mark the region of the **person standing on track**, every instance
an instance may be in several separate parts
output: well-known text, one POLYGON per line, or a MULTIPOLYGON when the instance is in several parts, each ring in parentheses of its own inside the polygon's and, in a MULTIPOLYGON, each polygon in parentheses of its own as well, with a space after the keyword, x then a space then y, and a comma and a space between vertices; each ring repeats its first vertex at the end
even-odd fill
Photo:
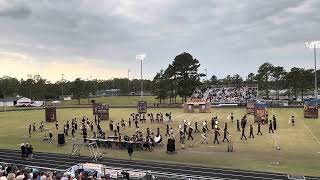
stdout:
POLYGON ((21 158, 24 159, 25 159, 26 150, 25 145, 23 142, 21 145, 21 158))
POLYGON ((132 160, 133 151, 133 147, 132 143, 129 143, 127 149, 130 161, 131 160, 132 160))

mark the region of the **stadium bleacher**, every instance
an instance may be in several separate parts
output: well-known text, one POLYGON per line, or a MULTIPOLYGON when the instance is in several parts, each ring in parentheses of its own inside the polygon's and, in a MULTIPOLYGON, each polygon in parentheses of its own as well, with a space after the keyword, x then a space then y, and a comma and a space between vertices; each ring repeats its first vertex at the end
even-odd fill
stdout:
POLYGON ((191 97, 191 99, 200 99, 213 103, 244 103, 248 101, 249 100, 256 99, 258 95, 258 86, 256 85, 234 85, 224 86, 214 85, 211 85, 207 86, 201 86, 196 88, 193 93, 191 97))

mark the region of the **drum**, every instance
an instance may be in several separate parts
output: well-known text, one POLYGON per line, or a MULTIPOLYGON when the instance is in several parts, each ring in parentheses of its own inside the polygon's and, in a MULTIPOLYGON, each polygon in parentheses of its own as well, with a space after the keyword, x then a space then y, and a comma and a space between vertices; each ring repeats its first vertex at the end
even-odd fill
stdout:
POLYGON ((160 135, 158 136, 156 136, 154 140, 156 141, 154 142, 158 144, 162 142, 162 136, 160 135))

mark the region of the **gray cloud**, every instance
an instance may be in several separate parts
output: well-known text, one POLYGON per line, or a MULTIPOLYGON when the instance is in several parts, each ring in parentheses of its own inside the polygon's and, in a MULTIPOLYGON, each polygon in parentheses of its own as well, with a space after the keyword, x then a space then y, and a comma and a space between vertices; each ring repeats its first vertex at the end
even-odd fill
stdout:
POLYGON ((186 51, 190 52, 209 70, 209 74, 215 74, 221 77, 227 74, 239 73, 245 75, 255 71, 257 67, 267 59, 273 63, 281 65, 310 67, 303 63, 303 59, 308 59, 313 55, 304 48, 305 41, 319 38, 318 32, 320 16, 316 16, 320 9, 320 3, 316 0, 270 0, 266 1, 250 0, 239 1, 235 0, 201 0, 197 1, 189 0, 152 0, 138 3, 133 0, 118 1, 114 0, 103 1, 97 0, 72 0, 68 1, 60 0, 51 1, 21 0, 0 0, 0 50, 16 52, 27 54, 43 61, 49 61, 53 59, 62 59, 76 62, 77 57, 84 59, 101 59, 101 65, 108 65, 119 68, 138 70, 138 63, 134 60, 135 54, 143 52, 147 53, 146 69, 147 77, 151 78, 160 68, 165 68, 177 54, 186 51), (280 52, 279 49, 286 49, 280 52))
POLYGON ((23 2, 19 3, 18 1, 14 0, 4 0, 4 1, 0 3, 0 18, 6 17, 9 18, 27 18, 32 12, 30 8, 23 2))

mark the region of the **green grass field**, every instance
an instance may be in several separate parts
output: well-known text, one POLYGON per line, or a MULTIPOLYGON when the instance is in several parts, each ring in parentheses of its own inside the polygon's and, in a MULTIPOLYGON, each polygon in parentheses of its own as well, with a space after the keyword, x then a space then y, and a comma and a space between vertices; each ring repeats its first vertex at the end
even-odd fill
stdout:
MULTIPOLYGON (((220 125, 223 126, 224 121, 228 123, 228 128, 234 143, 235 152, 227 153, 227 143, 221 143, 223 137, 220 135, 220 144, 213 145, 213 137, 212 130, 209 134, 209 145, 203 145, 199 142, 201 141, 200 133, 194 133, 195 141, 186 141, 186 149, 181 149, 178 140, 178 135, 176 135, 176 142, 177 154, 166 154, 165 149, 166 146, 155 148, 153 152, 143 151, 134 151, 134 159, 141 160, 157 161, 177 163, 188 163, 199 165, 218 167, 265 171, 320 176, 320 120, 304 119, 302 109, 269 109, 269 114, 277 116, 278 122, 278 131, 274 134, 269 134, 267 125, 262 127, 263 136, 257 136, 253 139, 248 138, 248 141, 240 140, 241 133, 236 132, 236 123, 231 123, 227 118, 230 113, 234 111, 235 119, 242 117, 245 112, 245 108, 228 108, 212 109, 212 113, 195 113, 191 114, 187 113, 183 113, 183 109, 149 109, 149 113, 152 112, 156 113, 161 111, 163 113, 172 112, 174 121, 171 125, 174 127, 174 133, 178 132, 177 126, 185 119, 193 123, 197 121, 201 124, 206 119, 209 123, 212 116, 218 116, 220 125), (288 122, 291 115, 297 116, 296 126, 292 127, 288 122), (276 143, 280 146, 281 150, 276 150, 276 143), (194 147, 187 147, 190 142, 194 147)), ((44 110, 30 110, 32 111, 0 112, 0 148, 19 149, 20 142, 28 142, 34 145, 35 151, 40 151, 62 153, 70 153, 73 141, 67 138, 67 145, 58 148, 56 137, 57 132, 54 127, 54 123, 46 123, 45 126, 54 132, 54 143, 50 144, 42 140, 43 133, 39 132, 33 133, 31 138, 28 137, 28 125, 36 122, 38 128, 39 124, 44 118, 44 110)), ((62 132, 62 124, 75 117, 79 119, 86 116, 93 121, 92 109, 86 108, 77 108, 75 109, 58 109, 57 112, 60 128, 59 132, 62 132)), ((111 119, 117 122, 123 118, 127 121, 130 114, 137 110, 134 108, 115 108, 110 109, 111 119)), ((100 149, 106 157, 121 158, 128 158, 127 151, 115 149, 100 149)), ((164 124, 152 124, 148 121, 144 124, 140 124, 140 130, 146 132, 146 127, 151 127, 152 131, 156 133, 156 127, 161 127, 161 133, 164 138, 166 121, 164 124)), ((133 127, 121 130, 123 135, 126 134, 131 135, 137 130, 133 127)), ((108 132, 108 121, 102 121, 102 128, 108 132)), ((249 115, 249 124, 253 122, 253 116, 249 115)), ((82 155, 89 155, 87 151, 83 148, 82 155)), ((80 138, 79 129, 76 135, 80 138)), ((247 137, 250 135, 247 129, 247 137)))
MULTIPOLYGON (((127 105, 137 105, 137 102, 140 101, 140 96, 111 96, 109 97, 103 97, 89 98, 89 100, 88 102, 88 98, 84 99, 80 99, 80 104, 91 104, 91 99, 96 99, 94 100, 98 103, 103 103, 116 106, 127 105)), ((149 104, 159 103, 159 100, 154 96, 144 96, 143 99, 149 104)), ((69 101, 64 101, 64 105, 76 105, 78 104, 78 100, 74 99, 69 101)))
MULTIPOLYGON (((63 101, 63 103, 59 104, 54 104, 57 106, 76 106, 81 107, 91 105, 91 100, 93 99, 97 102, 95 103, 100 103, 107 104, 113 106, 136 106, 138 102, 139 100, 140 102, 140 96, 109 96, 111 97, 106 97, 84 98, 80 99, 80 106, 77 99, 73 99, 69 101, 63 101)), ((154 96, 144 96, 142 100, 147 101, 147 102, 149 106, 154 106, 154 103, 159 103, 159 100, 154 96)), ((20 110, 31 109, 40 108, 38 107, 14 107, 8 106, 10 107, 6 107, 6 110, 20 110)), ((169 100, 165 100, 167 101, 162 102, 162 105, 167 105, 169 104, 169 100)), ((0 111, 5 111, 5 107, 1 106, 0 107, 0 111)), ((181 103, 181 98, 177 97, 177 102, 181 103)), ((53 101, 51 100, 52 101, 47 101, 48 104, 53 101)))

